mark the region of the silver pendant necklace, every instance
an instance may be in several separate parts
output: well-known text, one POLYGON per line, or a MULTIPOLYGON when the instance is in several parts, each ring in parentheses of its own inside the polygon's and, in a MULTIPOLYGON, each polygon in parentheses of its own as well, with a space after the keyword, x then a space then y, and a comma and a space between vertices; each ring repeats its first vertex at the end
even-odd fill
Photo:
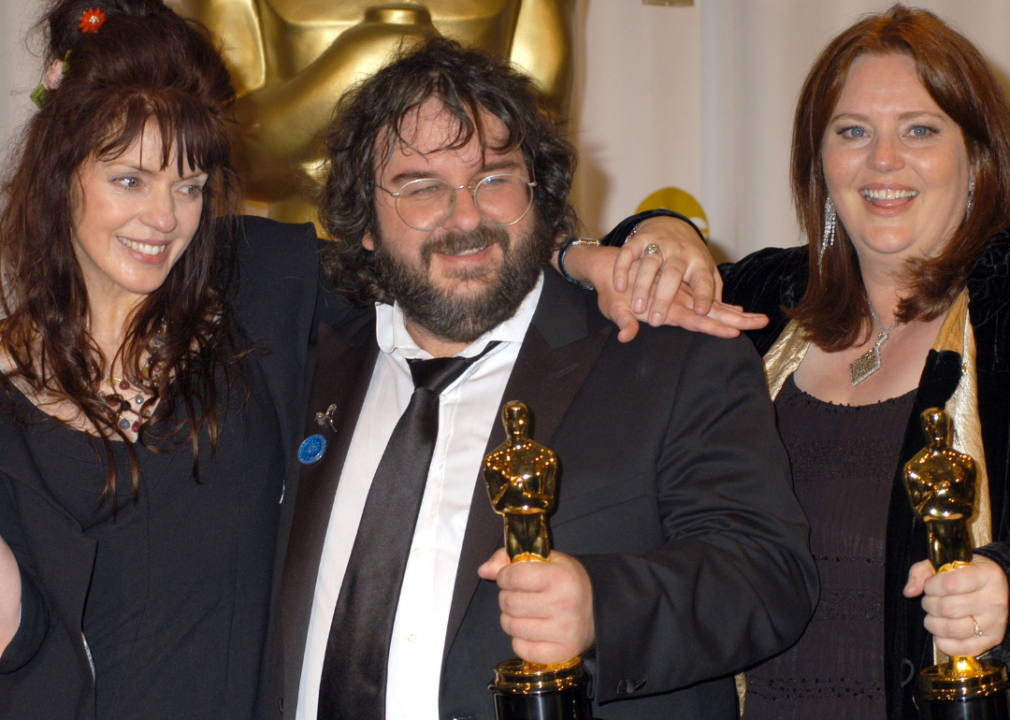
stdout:
POLYGON ((851 386, 855 387, 880 369, 881 365, 880 349, 889 338, 890 333, 898 323, 898 319, 889 327, 885 329, 876 314, 872 304, 867 296, 867 301, 872 319, 880 329, 880 335, 872 348, 852 362, 849 367, 851 386))

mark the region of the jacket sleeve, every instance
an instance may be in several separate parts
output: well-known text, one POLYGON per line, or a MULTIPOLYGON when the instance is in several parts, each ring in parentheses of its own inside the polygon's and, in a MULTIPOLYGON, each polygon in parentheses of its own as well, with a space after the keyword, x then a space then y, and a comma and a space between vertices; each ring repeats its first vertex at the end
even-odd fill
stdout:
POLYGON ((257 217, 244 217, 241 223, 237 252, 239 271, 235 305, 243 328, 251 335, 255 345, 283 357, 292 347, 304 351, 313 323, 323 321, 335 327, 362 312, 361 308, 354 307, 340 290, 332 288, 320 265, 321 249, 325 241, 318 238, 312 224, 295 225, 280 223, 257 217))
POLYGON ((683 221, 690 225, 707 245, 707 241, 698 227, 687 217, 674 211, 666 209, 656 209, 642 212, 625 218, 600 240, 601 244, 608 246, 622 247, 632 230, 636 225, 650 218, 660 216, 672 217, 683 221))
POLYGON ((40 588, 40 584, 34 572, 21 530, 20 522, 7 478, 0 478, 0 533, 11 549, 19 566, 21 582, 21 621, 15 636, 0 656, 0 674, 7 674, 21 669, 34 657, 43 644, 49 624, 49 611, 40 588))
POLYGON ((808 279, 807 252, 805 247, 783 248, 767 248, 756 252, 735 263, 723 263, 718 267, 723 279, 723 302, 742 306, 745 311, 763 313, 769 317, 769 324, 763 328, 745 333, 752 341, 760 354, 764 355, 783 331, 790 320, 785 310, 796 306, 805 294, 808 279))
POLYGON ((775 313, 781 306, 794 307, 801 300, 806 288, 808 278, 807 255, 805 248, 766 248, 755 252, 735 263, 724 263, 718 266, 724 282, 723 299, 727 302, 743 306, 745 310, 768 314, 775 313))
MULTIPOLYGON (((720 263, 719 270, 724 282, 723 300, 733 304, 742 305, 746 311, 774 314, 780 306, 793 307, 798 303, 805 291, 808 280, 807 251, 805 247, 767 248, 751 254, 736 263, 720 263)), ((701 236, 700 230, 685 216, 669 210, 660 209, 642 212, 625 218, 600 240, 603 245, 619 247, 623 245, 631 231, 637 224, 654 216, 666 216, 678 218, 692 225, 701 236)))
POLYGON ((817 573, 808 549, 808 523, 792 491, 788 460, 775 427, 775 420, 758 357, 744 340, 725 341, 686 332, 667 350, 667 369, 648 366, 627 368, 627 382, 643 383, 659 396, 671 388, 665 411, 668 422, 657 437, 649 437, 646 423, 654 421, 661 408, 646 398, 641 411, 653 418, 618 440, 628 445, 637 436, 659 446, 631 445, 635 453, 655 452, 655 499, 661 524, 661 541, 648 552, 579 555, 592 580, 596 637, 595 695, 597 703, 626 698, 634 692, 644 695, 667 692, 707 680, 730 675, 786 649, 799 638, 813 611, 818 593, 817 573), (676 347, 689 346, 678 358, 676 347))
POLYGON ((238 269, 234 303, 241 325, 255 346, 267 350, 272 354, 283 353, 294 344, 304 350, 316 302, 318 270, 318 242, 312 224, 296 225, 284 224, 256 217, 244 217, 239 226, 236 254, 238 269))
MULTIPOLYGON (((985 546, 975 549, 975 553, 983 556, 997 563, 1006 575, 1010 579, 1010 543, 1004 542, 993 542, 985 546)), ((994 647, 988 652, 988 656, 1005 663, 1010 663, 1010 626, 1000 644, 994 647)))

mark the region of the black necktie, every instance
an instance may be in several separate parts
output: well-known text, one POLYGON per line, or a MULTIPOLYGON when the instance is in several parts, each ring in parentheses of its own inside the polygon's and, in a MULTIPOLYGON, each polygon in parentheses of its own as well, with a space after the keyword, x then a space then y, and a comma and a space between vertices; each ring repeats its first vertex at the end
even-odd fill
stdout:
POLYGON ((415 389, 407 408, 396 425, 383 454, 370 487, 350 559, 345 572, 328 639, 321 679, 318 712, 318 720, 380 720, 385 717, 386 675, 390 642, 402 581, 438 433, 439 395, 472 364, 498 344, 492 341, 481 354, 471 358, 456 357, 409 361, 415 389))

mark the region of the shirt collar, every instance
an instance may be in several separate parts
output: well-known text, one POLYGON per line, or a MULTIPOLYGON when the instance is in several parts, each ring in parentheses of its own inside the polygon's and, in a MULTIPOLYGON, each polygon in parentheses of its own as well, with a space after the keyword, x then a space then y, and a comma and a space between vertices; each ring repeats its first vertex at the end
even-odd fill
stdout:
MULTIPOLYGON (((380 350, 386 353, 397 353, 405 359, 427 359, 432 357, 429 353, 418 346, 407 330, 403 310, 397 302, 392 305, 376 303, 376 337, 380 350)), ((472 357, 483 352, 489 342, 496 341, 503 343, 522 342, 535 312, 542 291, 544 279, 542 271, 535 286, 525 297, 514 315, 477 339, 457 355, 464 357, 472 357)))

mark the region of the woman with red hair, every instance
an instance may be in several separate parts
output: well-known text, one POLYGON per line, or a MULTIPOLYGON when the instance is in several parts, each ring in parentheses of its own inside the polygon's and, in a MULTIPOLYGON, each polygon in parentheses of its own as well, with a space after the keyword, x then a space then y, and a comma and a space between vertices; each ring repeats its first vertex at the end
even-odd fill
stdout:
MULTIPOLYGON (((766 328, 749 333, 764 358, 782 436, 792 461, 795 489, 811 521, 811 547, 820 570, 821 604, 802 639, 788 652, 749 672, 744 718, 887 717, 918 717, 911 697, 919 670, 934 664, 933 641, 941 653, 1010 659, 1007 631, 1010 548, 1010 209, 1010 107, 994 74, 972 44, 930 12, 896 5, 886 12, 865 17, 830 42, 809 72, 796 108, 791 161, 792 195, 808 243, 804 247, 762 250, 734 264, 721 265, 724 299, 771 318, 766 328), (971 527, 976 553, 974 565, 934 576, 926 560, 925 526, 914 518, 903 481, 902 466, 925 445, 919 414, 929 407, 946 407, 956 426, 955 448, 975 457, 979 478, 971 527)), ((655 224, 631 242, 630 257, 658 238, 655 224)), ((611 233, 609 240, 621 241, 637 219, 632 217, 611 233)))

